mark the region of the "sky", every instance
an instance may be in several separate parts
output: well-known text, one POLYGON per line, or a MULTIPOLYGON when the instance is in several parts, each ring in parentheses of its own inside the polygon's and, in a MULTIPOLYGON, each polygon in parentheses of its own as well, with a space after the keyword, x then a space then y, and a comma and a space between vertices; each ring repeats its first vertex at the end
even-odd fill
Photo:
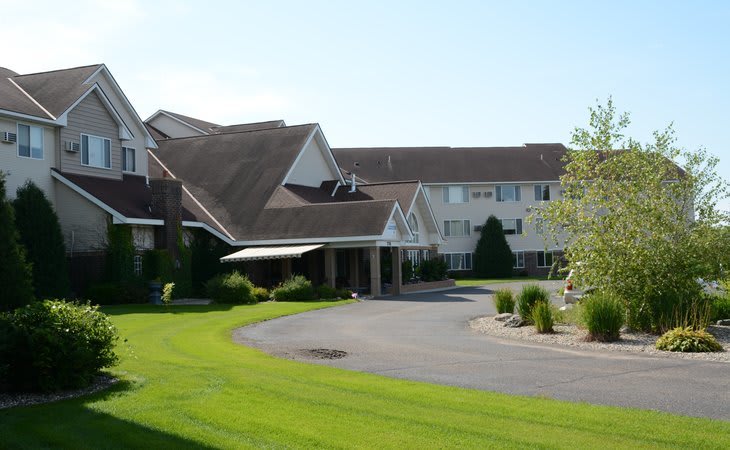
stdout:
MULTIPOLYGON (((319 122, 331 147, 382 146, 518 146, 524 143, 557 142, 568 144, 574 127, 587 125, 589 107, 612 96, 617 110, 631 113, 632 123, 626 134, 644 142, 651 140, 651 132, 673 123, 680 146, 690 149, 705 148, 720 159, 718 174, 730 181, 730 152, 724 132, 730 125, 730 1, 640 1, 582 2, 558 1, 367 1, 192 2, 188 1, 25 1, 21 9, 16 1, 0 0, 3 13, 3 50, 0 65, 22 74, 104 62, 144 120, 160 108, 225 125, 279 119, 291 124, 319 122)), ((719 206, 730 211, 728 199, 719 206)))

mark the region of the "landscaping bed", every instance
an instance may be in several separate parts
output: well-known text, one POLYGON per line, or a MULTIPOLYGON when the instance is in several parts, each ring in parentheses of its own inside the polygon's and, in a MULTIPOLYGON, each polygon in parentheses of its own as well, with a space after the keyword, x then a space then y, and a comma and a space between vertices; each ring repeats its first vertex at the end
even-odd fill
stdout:
POLYGON ((710 326, 706 330, 715 336, 717 340, 724 348, 725 352, 690 353, 672 352, 657 350, 655 346, 658 336, 652 334, 622 330, 620 340, 613 342, 599 342, 586 340, 587 332, 576 325, 570 324, 554 324, 554 333, 539 334, 532 325, 514 328, 504 326, 504 322, 495 320, 493 315, 474 319, 469 322, 470 326, 477 331, 489 335, 498 337, 539 343, 560 345, 576 349, 627 352, 675 358, 695 359, 722 362, 730 362, 730 326, 710 326))

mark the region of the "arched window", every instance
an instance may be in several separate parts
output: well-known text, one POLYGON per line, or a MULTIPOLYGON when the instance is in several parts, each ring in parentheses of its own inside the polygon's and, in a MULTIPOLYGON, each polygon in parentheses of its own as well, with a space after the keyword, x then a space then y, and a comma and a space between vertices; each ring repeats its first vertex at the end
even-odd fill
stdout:
POLYGON ((411 213, 408 218, 408 223, 411 230, 413 234, 413 239, 408 240, 407 242, 412 243, 418 243, 419 241, 419 228, 417 219, 414 213, 411 213))

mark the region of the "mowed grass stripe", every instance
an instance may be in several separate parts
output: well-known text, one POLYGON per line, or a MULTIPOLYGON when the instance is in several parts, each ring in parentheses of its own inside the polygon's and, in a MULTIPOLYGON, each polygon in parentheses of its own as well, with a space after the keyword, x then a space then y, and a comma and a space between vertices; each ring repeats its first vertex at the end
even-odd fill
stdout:
POLYGON ((118 346, 123 359, 117 370, 127 382, 107 393, 48 405, 0 411, 0 444, 4 447, 119 448, 141 447, 152 448, 315 448, 442 448, 446 447, 555 448, 730 448, 730 425, 726 422, 675 416, 669 414, 523 397, 434 385, 279 359, 232 342, 231 331, 241 325, 331 305, 323 303, 267 303, 253 306, 156 308, 145 305, 107 308, 128 343, 118 346))

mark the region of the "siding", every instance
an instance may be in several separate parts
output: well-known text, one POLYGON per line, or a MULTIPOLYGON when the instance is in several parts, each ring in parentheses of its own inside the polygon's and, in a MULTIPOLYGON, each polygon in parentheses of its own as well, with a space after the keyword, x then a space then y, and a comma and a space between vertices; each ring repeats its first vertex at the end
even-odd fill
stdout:
POLYGON ((333 173, 325 158, 319 144, 316 138, 311 140, 301 157, 294 168, 287 182, 289 183, 313 187, 319 187, 323 180, 337 179, 337 175, 333 173))
POLYGON ((56 195, 57 209, 67 252, 73 255, 82 252, 98 251, 103 249, 106 243, 106 234, 107 220, 110 219, 110 215, 71 189, 54 179, 56 195))
MULTIPOLYGON (((119 138, 119 127, 100 100, 96 92, 92 92, 68 114, 68 125, 60 131, 60 145, 61 149, 65 141, 72 141, 81 144, 81 133, 107 138, 111 140, 111 169, 85 166, 81 164, 81 152, 76 153, 60 150, 60 169, 65 172, 109 178, 121 179, 122 175, 121 164, 121 150, 122 142, 119 138)), ((144 151, 138 148, 137 152, 144 151)))
MULTIPOLYGON (((0 170, 6 174, 6 190, 8 198, 15 199, 17 188, 22 185, 29 179, 45 192, 49 200, 53 203, 55 202, 54 184, 50 174, 51 168, 55 166, 56 156, 55 141, 55 130, 50 127, 42 127, 44 131, 43 144, 43 159, 36 159, 19 157, 17 144, 4 143, 0 142, 0 170)), ((0 118, 0 132, 18 133, 17 121, 0 118)), ((20 123, 29 125, 38 126, 30 122, 21 121, 20 123)))
POLYGON ((190 127, 183 124, 178 121, 163 114, 160 114, 149 122, 152 126, 161 131, 172 138, 199 136, 204 134, 190 127))

